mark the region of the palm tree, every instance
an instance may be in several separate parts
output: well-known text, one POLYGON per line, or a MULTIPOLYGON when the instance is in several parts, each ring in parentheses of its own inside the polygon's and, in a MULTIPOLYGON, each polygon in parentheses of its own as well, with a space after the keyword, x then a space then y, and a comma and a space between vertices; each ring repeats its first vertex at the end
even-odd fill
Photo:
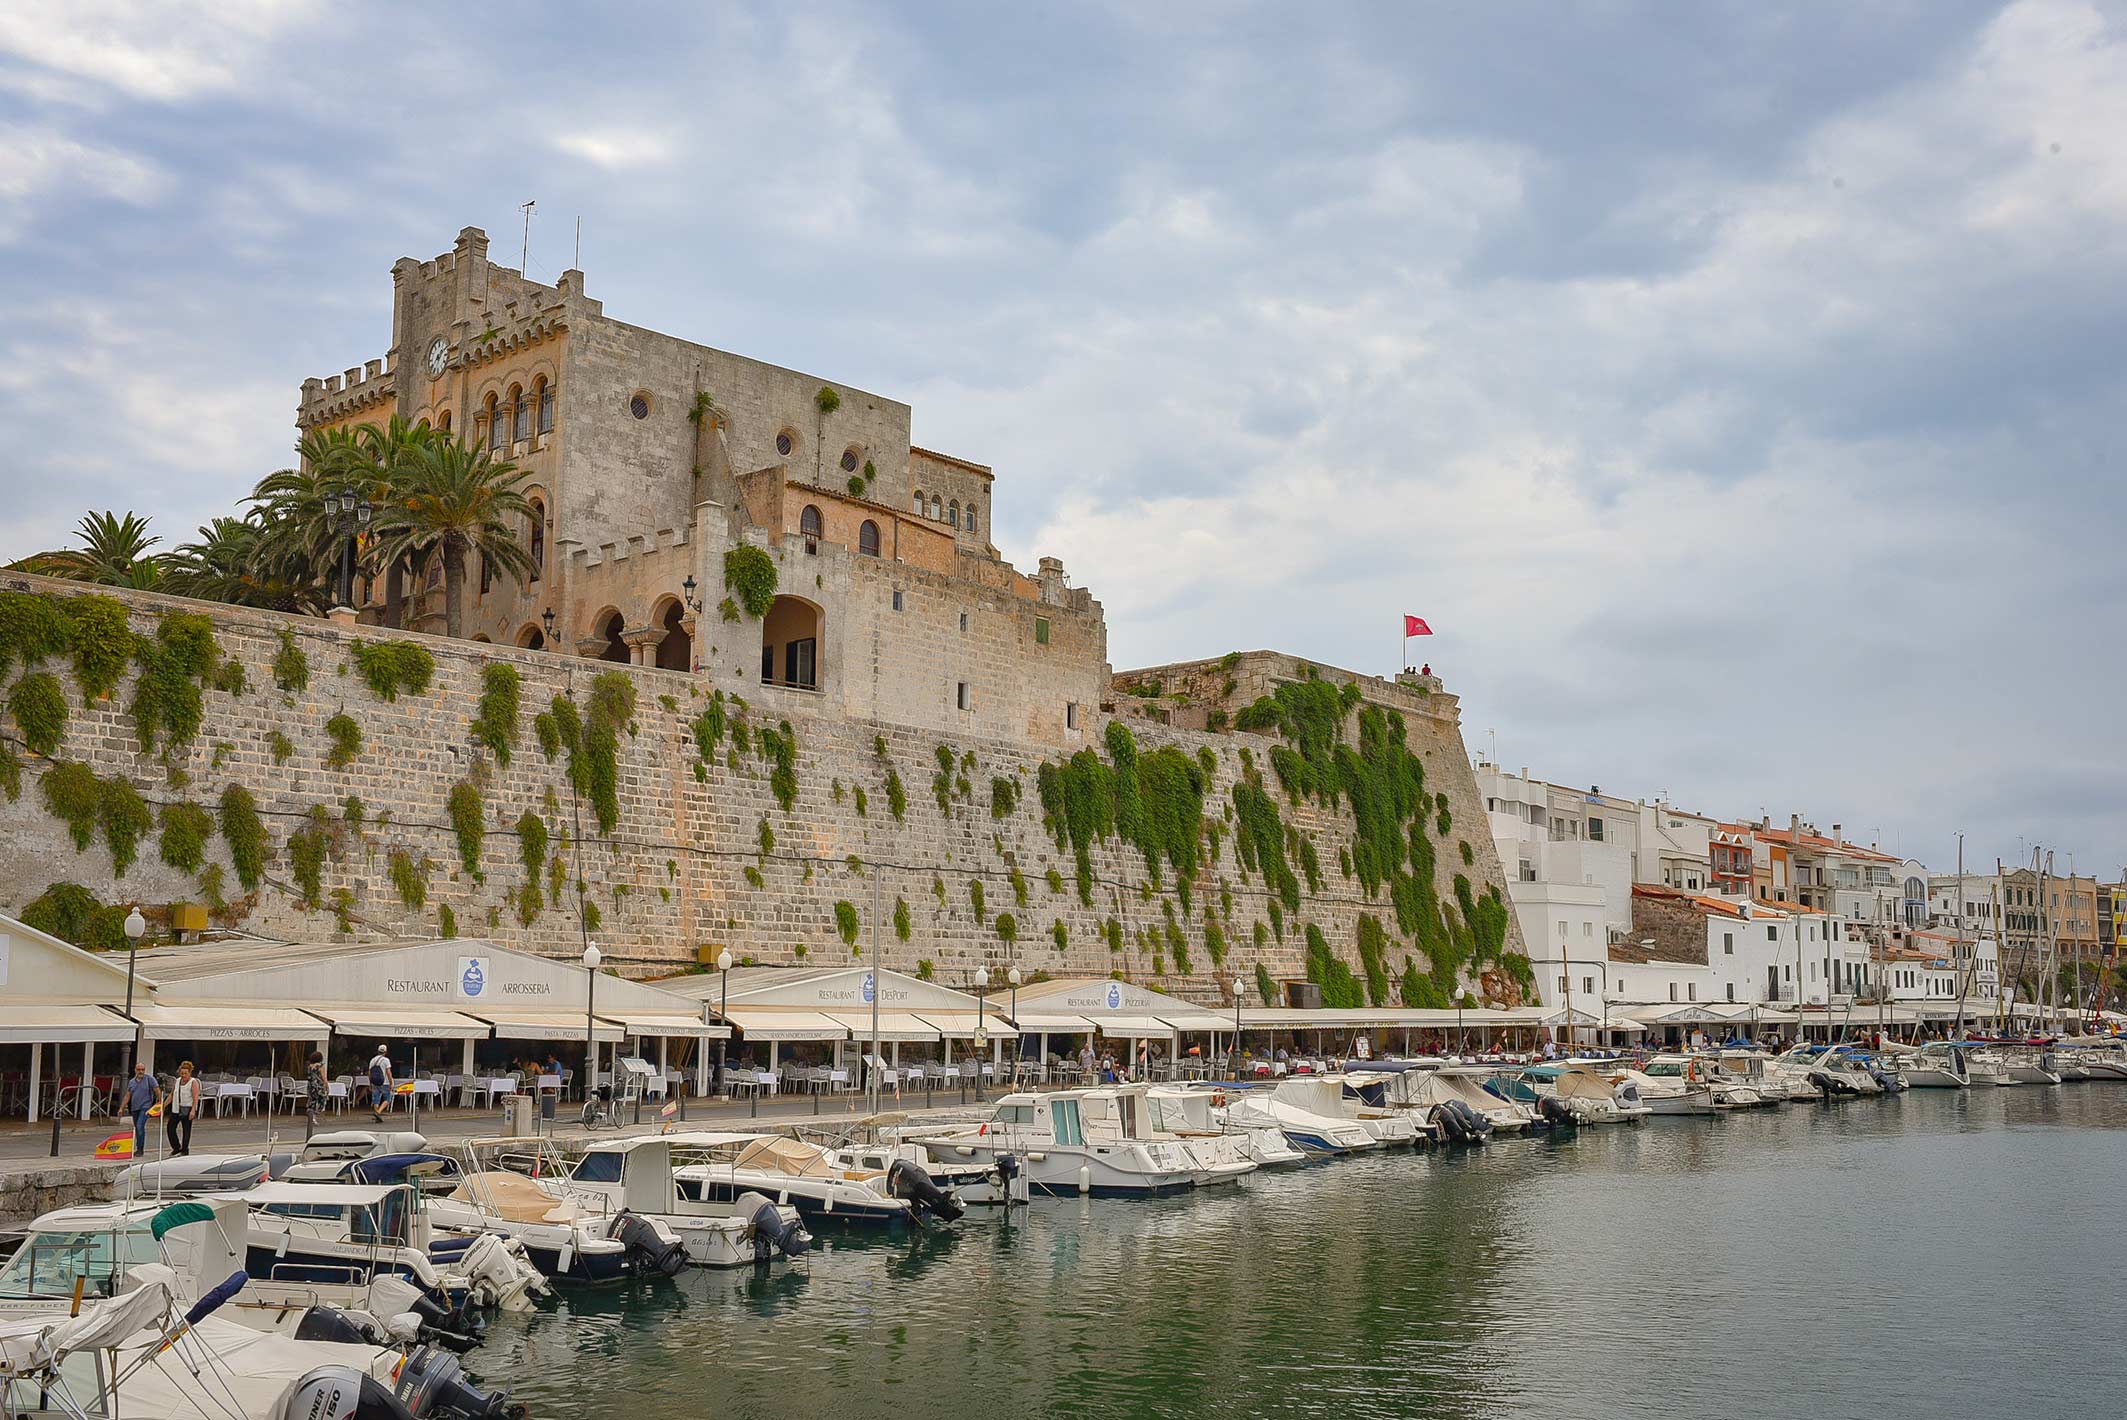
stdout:
POLYGON ((178 595, 251 607, 312 615, 321 614, 332 604, 332 592, 314 559, 274 548, 263 510, 255 508, 244 518, 222 517, 199 529, 199 541, 182 545, 165 559, 165 589, 178 595))
MULTIPOLYGON (((444 437, 423 421, 411 423, 396 415, 386 425, 336 429, 308 434, 299 446, 301 465, 269 475, 256 486, 250 500, 260 511, 267 531, 264 549, 288 565, 298 560, 317 570, 315 575, 329 587, 334 586, 347 535, 326 507, 327 495, 354 492, 383 507, 418 449, 444 437)), ((360 553, 362 568, 378 576, 394 559, 376 557, 374 542, 360 553)))
POLYGON ((455 638, 463 636, 463 592, 468 554, 479 553, 493 571, 521 584, 531 570, 531 558, 518 539, 533 510, 521 489, 529 474, 508 461, 492 459, 484 447, 472 447, 448 435, 435 435, 419 442, 398 462, 385 500, 379 504, 374 530, 379 558, 387 566, 404 556, 419 561, 430 555, 441 556, 445 584, 446 634, 455 638))
POLYGON ((112 512, 86 514, 76 527, 83 546, 39 553, 10 565, 10 570, 27 571, 71 580, 148 590, 156 585, 160 571, 160 559, 147 551, 161 540, 148 533, 148 519, 130 511, 122 517, 112 512))

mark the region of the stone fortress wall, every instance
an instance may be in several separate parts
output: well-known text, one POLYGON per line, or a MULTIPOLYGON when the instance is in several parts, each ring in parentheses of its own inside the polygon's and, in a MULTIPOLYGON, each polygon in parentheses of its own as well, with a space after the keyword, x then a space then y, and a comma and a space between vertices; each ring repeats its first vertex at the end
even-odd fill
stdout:
MULTIPOLYGON (((1368 900, 1336 864, 1354 829, 1348 807, 1289 801, 1264 773, 1288 829, 1316 844, 1324 879, 1283 922, 1283 939, 1255 940, 1267 913, 1262 875, 1242 872, 1229 803, 1247 749, 1260 771, 1276 734, 1209 733, 1129 718, 1141 754, 1169 744, 1212 763, 1204 820, 1219 836, 1183 908, 1171 870, 1155 886, 1138 849, 1113 838, 1092 847, 1091 906, 1079 899, 1073 857, 1044 826, 1039 767, 1102 744, 1101 687, 1083 688, 1077 731, 975 718, 955 732, 881 716, 824 713, 819 697, 703 675, 328 623, 137 593, 109 593, 145 638, 171 613, 205 614, 224 658, 242 667, 241 689, 205 688, 203 725, 189 745, 144 753, 132 710, 136 668, 109 695, 86 706, 66 657, 5 667, 3 692, 32 672, 57 676, 69 706, 60 742, 48 758, 25 750, 20 725, 0 720, 19 791, 0 804, 0 910, 17 913, 55 881, 80 883, 105 903, 135 902, 161 923, 175 904, 205 901, 201 874, 165 865, 152 827, 122 877, 101 832, 80 852, 46 801, 42 782, 61 761, 131 785, 158 819, 177 801, 213 811, 231 784, 253 795, 266 830, 265 882, 242 892, 224 835, 211 834, 205 852, 220 878, 219 925, 290 940, 434 936, 447 925, 547 954, 576 955, 587 932, 569 882, 587 883, 598 945, 631 976, 685 969, 721 946, 763 965, 848 958, 836 905, 855 910, 858 946, 869 943, 876 873, 880 949, 888 965, 963 983, 979 962, 1060 973, 1120 974, 1208 1002, 1226 999, 1230 976, 1304 977, 1303 922, 1353 967, 1361 912, 1387 924, 1392 972, 1411 952, 1384 897, 1368 900), (562 695, 586 711, 600 682, 634 688, 633 723, 615 739, 617 822, 607 834, 570 781, 568 752, 543 753, 533 718, 562 695), (507 765, 473 732, 490 667, 514 667, 521 685, 516 740, 507 765), (385 700, 364 680, 357 646, 415 645, 434 659, 432 683, 385 700), (517 827, 530 816, 546 838, 537 911, 526 910, 524 844, 517 827), (759 733, 786 725, 795 746, 781 804, 759 733), (325 762, 335 714, 360 727, 361 751, 343 768, 325 762), (277 687, 275 661, 292 645, 308 663, 307 689, 277 687), (725 731, 705 755, 693 728, 721 693, 725 731), (324 847, 313 894, 297 874, 297 835, 311 854, 324 847), (466 819, 481 825, 474 873, 460 861, 466 819), (1224 967, 1212 965, 1206 922, 1216 920, 1228 946, 1224 967), (404 900, 409 868, 424 879, 421 907, 404 900), (934 789, 942 752, 951 756, 943 808, 934 789), (900 819, 891 809, 890 770, 906 798, 900 819), (1016 942, 1002 940, 997 914, 1015 917, 1016 942), (907 935, 896 932, 896 902, 906 902, 907 935)), ((1453 824, 1439 834, 1441 896, 1452 872, 1504 888, 1460 735, 1454 698, 1325 671, 1402 712, 1410 745, 1453 824)), ((1253 687, 1306 672, 1300 662, 1254 652, 1233 662, 1233 679, 1253 687)), ((82 588, 9 573, 0 598, 78 597, 82 588)), ((997 673, 1037 679, 1031 646, 999 643, 997 673)), ((879 566, 835 568, 823 554, 819 578, 871 575, 879 566)), ((1015 595, 986 617, 1043 606, 1015 595)), ((785 545, 782 560, 810 566, 816 558, 785 545)), ((1043 595, 1066 596, 1058 568, 1043 595)))

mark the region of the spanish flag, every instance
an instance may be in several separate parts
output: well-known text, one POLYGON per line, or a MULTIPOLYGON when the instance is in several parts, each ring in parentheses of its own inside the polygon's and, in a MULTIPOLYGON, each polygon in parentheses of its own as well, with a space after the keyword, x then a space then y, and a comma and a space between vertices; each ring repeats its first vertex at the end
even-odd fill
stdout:
POLYGON ((393 1093, 397 1095, 411 1095, 415 1089, 414 1081, 405 1081, 395 1085, 393 1093))
POLYGON ((126 1159, 133 1157, 134 1149, 134 1137, 130 1131, 112 1134, 98 1144, 94 1152, 94 1157, 99 1160, 126 1159))

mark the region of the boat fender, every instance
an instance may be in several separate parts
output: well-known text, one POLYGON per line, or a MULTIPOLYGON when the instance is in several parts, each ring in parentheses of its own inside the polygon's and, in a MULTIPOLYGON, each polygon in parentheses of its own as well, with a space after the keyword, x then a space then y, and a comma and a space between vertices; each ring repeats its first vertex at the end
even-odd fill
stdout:
POLYGON ((380 1382, 350 1366, 323 1366, 304 1374, 289 1393, 280 1411, 280 1420, 414 1420, 414 1413, 380 1382))
POLYGON ((964 1215, 965 1208, 953 1193, 939 1186, 922 1166, 909 1159, 898 1158, 889 1165, 886 1182, 891 1196, 909 1201, 913 1212, 926 1212, 946 1222, 956 1221, 964 1215))
POLYGON ((462 1367, 455 1357, 431 1347, 422 1347, 411 1354, 400 1368, 394 1394, 407 1413, 422 1420, 426 1417, 450 1417, 454 1420, 506 1420, 526 1414, 523 1406, 512 1406, 503 1392, 482 1390, 465 1377, 462 1367))
POLYGON ((1090 1166, 1082 1164, 1078 1171, 1077 1182, 1079 1192, 1083 1195, 1090 1195, 1091 1177, 1090 1166))

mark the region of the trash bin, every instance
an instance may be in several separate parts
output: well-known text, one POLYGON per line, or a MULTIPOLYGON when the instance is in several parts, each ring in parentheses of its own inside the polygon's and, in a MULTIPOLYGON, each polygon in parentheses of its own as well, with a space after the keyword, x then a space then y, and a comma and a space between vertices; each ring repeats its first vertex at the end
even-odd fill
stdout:
POLYGON ((528 1136, 533 1132, 532 1101, 527 1095, 517 1094, 510 1097, 507 1103, 507 1113, 508 1133, 515 1136, 528 1136))
POLYGON ((539 1116, 543 1121, 552 1122, 557 1116, 558 1092, 543 1090, 538 1095, 539 1116))

